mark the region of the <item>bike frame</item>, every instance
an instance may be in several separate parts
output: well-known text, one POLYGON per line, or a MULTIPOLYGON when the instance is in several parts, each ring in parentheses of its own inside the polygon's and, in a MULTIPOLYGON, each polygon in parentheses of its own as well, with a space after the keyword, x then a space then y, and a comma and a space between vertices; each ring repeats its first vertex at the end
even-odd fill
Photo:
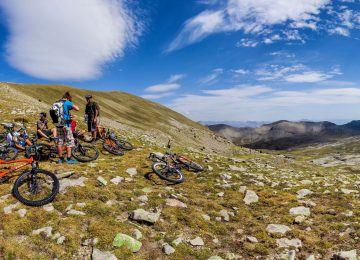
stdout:
POLYGON ((19 165, 13 166, 8 169, 4 171, 0 172, 0 177, 4 177, 6 175, 23 167, 25 167, 29 165, 32 165, 33 167, 34 160, 32 157, 28 159, 21 159, 10 161, 6 161, 0 160, 0 165, 6 165, 18 163, 22 163, 19 165))

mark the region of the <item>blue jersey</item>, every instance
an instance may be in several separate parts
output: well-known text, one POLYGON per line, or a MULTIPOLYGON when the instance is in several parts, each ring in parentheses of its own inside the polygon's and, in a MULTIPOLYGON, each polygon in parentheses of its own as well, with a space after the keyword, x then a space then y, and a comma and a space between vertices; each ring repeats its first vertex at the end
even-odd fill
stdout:
MULTIPOLYGON (((64 109, 64 119, 68 122, 70 122, 71 118, 70 117, 70 109, 71 111, 73 107, 73 103, 70 101, 66 100, 63 105, 64 109)), ((70 123, 66 123, 66 126, 70 126, 70 123)))

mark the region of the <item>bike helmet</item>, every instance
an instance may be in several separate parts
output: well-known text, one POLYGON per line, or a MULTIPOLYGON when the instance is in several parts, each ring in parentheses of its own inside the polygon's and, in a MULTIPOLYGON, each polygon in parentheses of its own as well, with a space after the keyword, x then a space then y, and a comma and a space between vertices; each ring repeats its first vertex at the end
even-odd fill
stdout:
POLYGON ((46 119, 47 115, 46 112, 43 112, 39 113, 40 118, 41 117, 45 117, 46 119))

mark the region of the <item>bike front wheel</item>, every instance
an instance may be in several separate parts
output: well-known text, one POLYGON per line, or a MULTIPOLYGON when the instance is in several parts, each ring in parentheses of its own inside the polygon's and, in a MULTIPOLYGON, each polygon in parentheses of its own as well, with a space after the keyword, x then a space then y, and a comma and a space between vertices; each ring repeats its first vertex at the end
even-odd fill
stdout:
POLYGON ((45 170, 39 169, 35 169, 21 174, 14 184, 13 191, 14 196, 21 202, 26 205, 35 207, 42 206, 51 202, 54 200, 59 191, 59 181, 55 174, 45 170))
POLYGON ((117 143, 122 149, 127 150, 132 150, 134 149, 133 145, 129 142, 124 140, 117 140, 117 143))
POLYGON ((15 160, 18 155, 18 150, 15 148, 11 147, 7 147, 0 151, 0 159, 6 161, 10 161, 15 160))
POLYGON ((124 155, 124 152, 122 148, 113 141, 109 140, 105 140, 103 144, 103 148, 107 151, 112 154, 121 156, 124 155))
POLYGON ((73 148, 72 153, 73 157, 80 162, 88 162, 96 160, 98 158, 99 154, 98 149, 97 151, 96 147, 87 145, 78 145, 73 148))
POLYGON ((152 164, 152 170, 162 179, 176 184, 184 182, 185 179, 183 173, 178 169, 174 167, 170 167, 167 163, 163 162, 156 162, 152 164))

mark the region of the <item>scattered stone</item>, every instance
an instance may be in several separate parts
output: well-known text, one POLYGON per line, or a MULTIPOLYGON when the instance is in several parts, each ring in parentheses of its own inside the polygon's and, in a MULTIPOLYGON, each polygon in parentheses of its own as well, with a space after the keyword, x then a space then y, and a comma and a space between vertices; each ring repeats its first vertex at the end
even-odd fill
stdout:
POLYGON ((287 226, 279 224, 269 224, 266 229, 268 233, 276 233, 284 235, 285 234, 289 231, 292 230, 287 226))
POLYGON ((97 179, 98 183, 103 186, 106 186, 107 185, 107 181, 101 176, 100 175, 97 179))
POLYGON ((17 203, 9 205, 3 208, 4 214, 8 214, 12 213, 12 210, 16 208, 16 207, 20 205, 20 204, 18 201, 17 203))
POLYGON ((355 193, 359 193, 359 191, 357 190, 353 190, 342 188, 341 191, 342 193, 347 194, 355 193))
POLYGON ((63 244, 66 239, 65 236, 60 236, 57 240, 57 244, 63 244))
POLYGON ((4 202, 5 201, 10 197, 11 197, 11 194, 7 194, 0 197, 0 203, 4 202))
POLYGON ((186 207, 188 206, 184 203, 178 200, 174 199, 166 199, 166 205, 172 207, 188 208, 186 207))
POLYGON ((291 208, 290 211, 289 211, 291 215, 302 216, 310 216, 311 212, 310 214, 310 209, 302 206, 299 207, 291 208))
POLYGON ((73 209, 69 209, 71 210, 67 211, 67 215, 79 215, 83 216, 86 215, 84 212, 73 209))
POLYGON ((172 246, 167 243, 166 242, 163 246, 163 248, 162 248, 164 253, 167 255, 170 255, 174 253, 175 251, 175 250, 172 246))
POLYGON ((232 171, 237 171, 241 172, 246 171, 246 169, 242 167, 238 167, 233 165, 229 165, 229 169, 232 171))
POLYGON ((315 260, 315 256, 313 255, 311 255, 307 257, 306 260, 315 260))
POLYGON ((302 189, 298 191, 297 194, 298 194, 297 197, 299 199, 304 198, 306 196, 313 194, 313 192, 308 189, 302 189))
POLYGON ((94 168, 97 167, 97 163, 89 163, 88 165, 87 163, 88 167, 94 168))
POLYGON ((117 185, 123 181, 125 179, 123 177, 117 176, 116 177, 111 179, 110 182, 116 185, 117 185))
POLYGON ((16 212, 18 213, 21 218, 22 216, 22 218, 26 215, 27 211, 26 209, 20 209, 16 212))
POLYGON ((241 186, 240 185, 239 192, 244 194, 247 188, 246 186, 241 186))
POLYGON ((206 214, 203 214, 202 216, 205 221, 210 221, 210 216, 206 214))
POLYGON ((357 255, 357 251, 355 248, 354 250, 346 251, 341 251, 334 254, 332 259, 337 260, 356 260, 358 259, 357 255))
POLYGON ((230 219, 229 215, 227 211, 228 210, 223 210, 225 209, 221 210, 219 213, 220 215, 224 220, 224 221, 228 222, 230 219))
POLYGON ((42 207, 46 212, 50 212, 54 210, 55 209, 53 205, 52 204, 52 203, 45 205, 42 207))
POLYGON ((77 179, 63 179, 58 182, 60 182, 60 186, 59 191, 61 193, 65 193, 67 188, 77 186, 83 187, 85 186, 84 182, 88 179, 85 177, 80 177, 77 179))
POLYGON ((221 172, 219 175, 221 179, 226 180, 230 180, 232 178, 231 174, 225 172, 221 172))
POLYGON ((344 214, 344 215, 348 217, 352 217, 353 215, 353 211, 348 210, 342 214, 344 214))
POLYGON ((171 242, 171 245, 176 247, 177 246, 183 242, 183 238, 181 236, 177 238, 171 242))
POLYGON ((216 194, 218 197, 224 197, 224 192, 220 192, 216 194))
POLYGON ((209 165, 208 165, 207 169, 208 167, 208 171, 211 171, 209 172, 213 171, 213 167, 209 165))
POLYGON ((247 190, 246 193, 245 198, 242 200, 244 201, 246 205, 251 205, 249 204, 254 203, 258 202, 259 198, 255 192, 251 190, 247 190))
POLYGON ((250 236, 248 236, 246 237, 247 241, 248 241, 252 243, 258 243, 258 239, 256 237, 250 236))
POLYGON ((59 171, 55 171, 55 174, 59 180, 70 177, 71 176, 76 172, 72 171, 61 171, 57 170, 59 171))
POLYGON ((86 205, 86 203, 76 203, 75 207, 76 206, 77 207, 84 208, 86 205))
POLYGON ((137 175, 137 169, 135 168, 129 168, 126 170, 126 174, 127 172, 131 177, 135 177, 133 176, 137 175))
POLYGON ((288 238, 281 238, 276 240, 277 246, 281 248, 286 248, 293 247, 298 248, 302 247, 302 243, 301 240, 297 239, 293 239, 289 240, 288 238))
POLYGON ((129 249, 133 252, 135 253, 139 251, 141 249, 142 245, 143 244, 139 241, 135 239, 130 236, 126 235, 127 234, 118 233, 115 237, 113 241, 113 246, 117 247, 121 247, 124 246, 129 249))
POLYGON ((282 254, 280 254, 279 259, 288 260, 295 260, 296 258, 296 251, 294 250, 289 250, 291 251, 287 251, 282 254))
POLYGON ((224 259, 219 256, 210 256, 212 257, 208 258, 208 260, 222 260, 224 259))
POLYGON ((143 236, 140 230, 136 229, 134 229, 134 232, 133 232, 136 239, 139 240, 143 237, 143 236))
POLYGON ((155 213, 146 211, 143 209, 138 209, 130 213, 130 219, 138 221, 142 221, 147 222, 153 224, 157 222, 159 218, 161 213, 160 211, 155 213))
POLYGON ((201 239, 203 238, 197 237, 189 241, 192 246, 204 246, 204 241, 201 239))
POLYGON ((104 252, 99 250, 95 248, 94 247, 91 257, 92 260, 117 260, 117 257, 113 255, 113 254, 108 251, 104 251, 104 252))
POLYGON ((330 215, 334 215, 335 216, 337 214, 335 210, 336 209, 329 209, 325 212, 330 215))
POLYGON ((313 183, 313 181, 309 180, 302 180, 299 182, 303 185, 312 185, 313 183))
POLYGON ((152 192, 152 188, 150 187, 146 187, 141 190, 145 193, 151 193, 152 192))
POLYGON ((41 235, 46 238, 50 238, 52 235, 52 230, 53 228, 49 226, 45 227, 35 230, 32 231, 32 235, 41 235))

